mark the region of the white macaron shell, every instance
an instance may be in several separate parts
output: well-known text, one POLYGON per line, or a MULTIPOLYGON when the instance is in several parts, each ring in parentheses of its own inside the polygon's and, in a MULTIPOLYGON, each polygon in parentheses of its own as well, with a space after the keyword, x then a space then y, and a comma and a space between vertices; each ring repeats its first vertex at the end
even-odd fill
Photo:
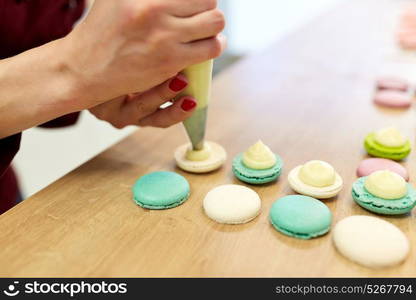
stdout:
POLYGON ((261 205, 261 201, 259 195, 253 190, 241 185, 221 185, 208 192, 203 202, 203 208, 208 217, 220 223, 231 224, 240 224, 248 222, 256 217, 260 213, 261 205))
POLYGON ((409 242, 406 236, 394 225, 380 218, 369 216, 358 215, 348 217, 338 222, 333 230, 333 240, 336 247, 340 253, 349 259, 367 267, 374 268, 379 268, 393 266, 402 262, 407 256, 409 252, 409 242))

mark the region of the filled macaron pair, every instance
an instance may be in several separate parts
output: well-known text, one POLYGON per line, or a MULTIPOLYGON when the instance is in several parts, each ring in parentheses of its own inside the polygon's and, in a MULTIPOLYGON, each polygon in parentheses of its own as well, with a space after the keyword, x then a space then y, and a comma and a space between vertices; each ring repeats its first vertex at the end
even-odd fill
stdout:
POLYGON ((144 208, 156 210, 167 209, 178 206, 185 202, 190 197, 190 186, 187 180, 182 176, 176 173, 167 171, 157 171, 144 175, 137 180, 133 187, 133 198, 136 204, 144 208))
POLYGON ((388 170, 381 170, 371 173, 370 175, 357 179, 353 185, 352 190, 352 196, 356 203, 367 210, 378 214, 393 215, 404 214, 410 212, 416 204, 416 192, 412 185, 406 182, 404 178, 396 173, 388 170))
POLYGON ((271 182, 277 179, 280 175, 282 171, 283 163, 279 155, 272 152, 269 147, 265 145, 262 141, 259 141, 250 147, 243 153, 238 154, 233 160, 232 169, 235 176, 242 181, 251 184, 263 184, 271 182))
POLYGON ((377 88, 374 97, 374 103, 381 106, 393 108, 407 108, 411 105, 413 98, 410 92, 410 83, 406 80, 402 78, 394 77, 384 77, 378 79, 376 83, 377 88))
POLYGON ((343 182, 340 176, 329 163, 318 160, 312 160, 291 170, 288 176, 289 183, 292 189, 303 195, 291 195, 280 198, 274 202, 270 211, 269 219, 274 228, 285 235, 301 239, 311 239, 326 234, 330 229, 332 219, 332 215, 328 207, 323 202, 316 199, 326 199, 336 196, 341 190, 343 186, 343 182))
POLYGON ((400 131, 393 127, 387 127, 371 133, 367 135, 364 142, 364 146, 367 152, 371 155, 377 157, 390 159, 395 160, 401 160, 408 156, 411 151, 410 141, 401 134, 400 131))

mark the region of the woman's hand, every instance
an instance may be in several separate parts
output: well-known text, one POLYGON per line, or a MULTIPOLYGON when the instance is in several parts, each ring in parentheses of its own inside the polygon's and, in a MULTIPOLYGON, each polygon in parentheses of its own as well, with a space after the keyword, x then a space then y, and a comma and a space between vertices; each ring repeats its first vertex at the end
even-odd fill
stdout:
MULTIPOLYGON (((219 34, 224 26, 224 18, 221 12, 216 9, 216 0, 96 0, 89 15, 67 36, 7 59, 0 60, 0 138, 11 135, 69 113, 95 107, 93 111, 102 118, 109 118, 116 126, 121 127, 126 121, 121 122, 127 114, 129 123, 137 122, 142 125, 166 126, 189 116, 190 112, 180 111, 180 107, 191 107, 190 102, 181 99, 170 108, 161 111, 157 110, 158 99, 153 95, 163 88, 163 83, 174 77, 187 66, 219 56, 224 49, 224 40, 219 34), (104 104, 107 100, 134 93, 144 93, 130 98, 104 104), (104 114, 104 109, 112 106, 120 108, 118 119, 108 112, 104 114), (154 103, 147 107, 148 102, 154 103), (126 107, 132 108, 131 113, 126 107)), ((171 95, 165 95, 159 100, 168 100, 171 95)))
POLYGON ((130 125, 148 126, 165 128, 175 124, 181 122, 190 116, 196 107, 197 103, 192 97, 183 97, 177 100, 167 108, 160 109, 161 105, 172 99, 187 86, 187 80, 183 75, 179 75, 143 93, 132 94, 114 99, 94 107, 89 110, 99 119, 109 122, 115 127, 120 129, 130 125))
MULTIPOLYGON (((219 34, 224 28, 224 16, 216 7, 216 0, 96 0, 89 15, 65 40, 65 68, 79 84, 77 90, 82 91, 83 103, 79 103, 79 110, 100 104, 109 99, 132 93, 140 93, 160 84, 175 76, 187 66, 217 57, 222 53, 224 46, 224 41, 219 34)), ((176 103, 171 109, 179 109, 180 104, 176 103)))

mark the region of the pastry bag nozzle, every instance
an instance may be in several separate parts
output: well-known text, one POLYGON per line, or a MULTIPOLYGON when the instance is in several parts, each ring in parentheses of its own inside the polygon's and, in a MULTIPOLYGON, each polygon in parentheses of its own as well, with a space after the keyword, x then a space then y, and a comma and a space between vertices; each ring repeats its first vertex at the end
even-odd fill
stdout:
POLYGON ((210 99, 212 75, 213 63, 213 59, 205 62, 191 66, 185 69, 182 73, 188 78, 188 87, 182 92, 180 96, 191 96, 195 98, 197 102, 197 107, 192 116, 183 122, 185 128, 192 145, 193 150, 200 150, 203 148, 206 128, 207 115, 209 99, 210 99))

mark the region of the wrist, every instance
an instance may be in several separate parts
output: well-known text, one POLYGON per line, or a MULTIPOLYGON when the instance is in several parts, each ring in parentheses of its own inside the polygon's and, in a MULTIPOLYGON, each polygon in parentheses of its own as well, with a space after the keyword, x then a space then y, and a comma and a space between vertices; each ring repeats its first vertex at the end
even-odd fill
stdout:
POLYGON ((86 96, 90 94, 86 92, 87 89, 78 73, 74 71, 71 65, 71 51, 69 51, 71 41, 67 40, 67 38, 63 38, 52 42, 50 44, 51 57, 55 57, 49 62, 49 70, 52 75, 53 81, 53 86, 51 86, 56 96, 53 100, 55 105, 59 110, 64 112, 64 114, 82 110, 88 108, 90 99, 86 96))
POLYGON ((11 58, 0 60, 0 137, 7 136, 24 130, 72 112, 82 110, 84 101, 82 90, 77 82, 77 79, 66 70, 64 57, 62 50, 61 39, 27 51, 11 58))

